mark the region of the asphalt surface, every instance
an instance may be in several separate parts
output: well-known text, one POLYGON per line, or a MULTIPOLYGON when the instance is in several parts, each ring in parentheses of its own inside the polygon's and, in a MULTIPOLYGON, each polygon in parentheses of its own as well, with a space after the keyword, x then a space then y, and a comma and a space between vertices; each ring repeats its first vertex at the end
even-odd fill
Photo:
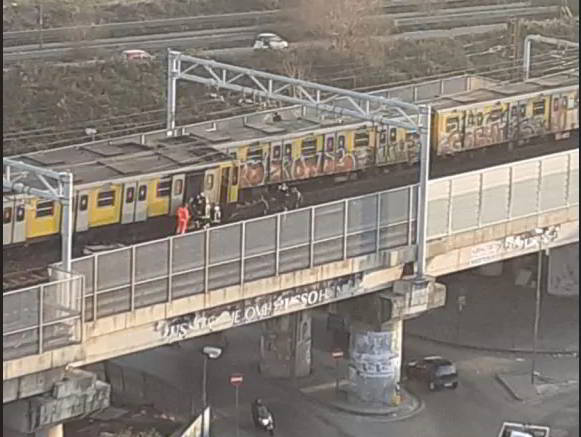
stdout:
MULTIPOLYGON (((382 417, 366 417, 343 413, 316 402, 308 395, 298 390, 299 382, 266 379, 257 373, 259 325, 244 327, 227 332, 228 344, 223 357, 209 366, 209 401, 215 412, 215 435, 235 436, 236 411, 234 401, 234 391, 227 380, 232 372, 242 372, 246 378, 240 392, 240 437, 261 436, 253 429, 248 411, 251 399, 261 396, 273 410, 277 421, 277 437, 315 436, 364 437, 406 436, 413 437, 487 437, 496 435, 503 421, 512 421, 543 424, 551 427, 552 437, 579 437, 578 357, 540 356, 537 360, 537 368, 542 376, 553 382, 544 393, 526 402, 517 401, 506 388, 497 381, 498 373, 517 372, 525 374, 531 370, 530 356, 469 349, 452 344, 446 345, 408 335, 404 335, 404 360, 408 361, 427 355, 442 355, 456 362, 459 373, 460 384, 457 390, 432 393, 425 386, 414 381, 407 381, 403 384, 423 401, 425 407, 413 416, 401 421, 390 421, 382 417)), ((148 373, 163 381, 164 387, 188 407, 192 398, 199 403, 202 360, 198 350, 207 340, 202 338, 183 342, 181 347, 168 346, 114 360, 116 364, 148 373)), ((325 314, 317 311, 313 319, 313 372, 321 374, 328 365, 324 358, 329 356, 330 335, 325 329, 325 314)), ((446 311, 434 310, 431 322, 432 329, 435 333, 448 316, 446 311)), ((449 287, 463 286, 464 280, 457 282, 452 274, 446 279, 449 287)), ((511 281, 506 279, 506 293, 519 292, 510 288, 511 281)), ((560 334, 566 336, 579 335, 569 330, 560 334)), ((501 316, 493 313, 490 318, 498 322, 501 316)), ((498 301, 500 296, 489 294, 489 298, 498 301)), ((559 325, 546 328, 560 331, 559 325)), ((482 280, 475 278, 473 284, 482 280)), ((483 338, 489 333, 481 332, 483 338)))

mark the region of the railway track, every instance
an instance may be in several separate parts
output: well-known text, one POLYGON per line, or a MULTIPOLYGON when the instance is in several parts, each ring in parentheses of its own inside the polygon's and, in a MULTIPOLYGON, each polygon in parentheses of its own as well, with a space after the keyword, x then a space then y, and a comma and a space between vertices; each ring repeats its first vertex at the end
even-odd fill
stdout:
MULTIPOLYGON (((242 47, 250 47, 256 34, 265 29, 264 24, 215 29, 176 31, 141 35, 88 39, 73 42, 69 41, 46 42, 40 47, 38 43, 13 45, 15 40, 4 37, 4 49, 3 58, 4 64, 30 59, 56 59, 73 54, 75 49, 93 50, 100 53, 112 53, 127 49, 144 49, 185 48, 207 50, 215 50, 242 47)), ((403 33, 419 31, 450 29, 479 25, 491 25, 506 22, 507 17, 537 19, 558 16, 559 7, 532 7, 528 1, 503 5, 470 6, 439 10, 440 13, 427 15, 423 12, 405 12, 374 17, 368 19, 375 22, 393 20, 398 32, 403 33)), ((195 21, 206 17, 189 17, 177 20, 171 27, 171 31, 190 20, 195 21)), ((274 19, 277 12, 268 12, 270 19, 274 19)), ((99 26, 116 26, 117 24, 99 26)), ((52 29, 56 32, 63 29, 52 29)), ((167 30, 167 19, 165 25, 167 30)))

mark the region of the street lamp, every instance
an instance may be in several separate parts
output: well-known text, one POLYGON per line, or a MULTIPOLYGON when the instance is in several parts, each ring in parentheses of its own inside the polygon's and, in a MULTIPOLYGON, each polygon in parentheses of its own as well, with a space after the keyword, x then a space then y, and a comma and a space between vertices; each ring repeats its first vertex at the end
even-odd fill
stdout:
MULTIPOLYGON (((201 351, 204 356, 203 370, 202 393, 202 400, 203 408, 207 407, 207 365, 208 359, 217 359, 221 356, 222 352, 222 348, 217 347, 213 346, 204 346, 201 351)), ((195 402, 192 402, 192 414, 195 414, 195 402)))

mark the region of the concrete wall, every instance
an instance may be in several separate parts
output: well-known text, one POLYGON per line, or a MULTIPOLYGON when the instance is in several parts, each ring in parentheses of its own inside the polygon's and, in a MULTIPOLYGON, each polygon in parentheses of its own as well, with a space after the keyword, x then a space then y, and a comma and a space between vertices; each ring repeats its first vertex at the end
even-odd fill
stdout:
MULTIPOLYGON (((159 304, 85 324, 85 342, 81 345, 75 345, 37 355, 3 363, 3 381, 40 371, 70 364, 80 366, 166 344, 168 340, 156 333, 155 327, 157 322, 215 306, 232 303, 246 298, 263 295, 359 272, 367 272, 359 294, 371 293, 383 288, 401 277, 404 264, 415 256, 408 247, 388 254, 382 253, 327 264, 303 271, 286 274, 212 292, 205 295, 197 295, 175 301, 169 304, 159 304)), ((541 227, 559 225, 559 237, 553 244, 560 245, 578 241, 578 207, 571 207, 536 216, 491 226, 431 242, 428 247, 428 274, 437 276, 533 252, 537 249, 533 247, 513 247, 506 244, 506 237, 522 234, 541 227)), ((201 330, 188 336, 193 337, 208 334, 209 330, 201 330)))
POLYGON ((549 256, 548 279, 548 286, 547 291, 549 294, 561 296, 579 296, 579 244, 577 243, 550 250, 549 256))

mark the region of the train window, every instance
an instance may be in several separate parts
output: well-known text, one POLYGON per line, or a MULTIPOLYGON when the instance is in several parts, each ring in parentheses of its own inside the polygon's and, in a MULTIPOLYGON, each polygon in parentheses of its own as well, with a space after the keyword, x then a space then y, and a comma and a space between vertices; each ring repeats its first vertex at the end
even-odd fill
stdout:
POLYGON ((80 204, 79 208, 82 212, 83 211, 87 210, 88 206, 88 195, 85 194, 80 197, 80 204))
POLYGON ((36 207, 36 216, 37 218, 42 217, 48 217, 53 216, 54 212, 54 202, 52 201, 48 201, 46 202, 37 202, 36 207))
POLYGON ((391 128, 390 131, 390 136, 389 141, 393 143, 394 142, 397 140, 397 129, 395 128, 391 128))
POLYGON ((482 126, 483 122, 483 118, 484 118, 482 113, 478 113, 476 116, 476 125, 478 126, 482 126))
POLYGON ((388 130, 384 129, 380 131, 379 140, 381 145, 382 144, 386 144, 387 140, 387 131, 388 130))
POLYGON ((354 141, 354 145, 356 148, 361 147, 368 147, 369 145, 369 133, 366 128, 361 130, 355 133, 354 141))
POLYGON ((140 187, 139 185, 138 196, 138 201, 145 201, 147 197, 147 185, 141 185, 140 187))
POLYGON ((263 157, 263 152, 261 147, 256 147, 252 148, 249 148, 247 156, 247 161, 262 161, 263 157))
POLYGON ((501 109, 495 109, 491 111, 489 115, 489 122, 495 122, 501 120, 503 115, 503 110, 501 109))
POLYGON ((179 179, 175 181, 174 186, 174 195, 176 195, 177 196, 182 194, 183 190, 183 180, 179 179))
POLYGON ((513 105, 510 110, 511 114, 512 117, 516 117, 517 115, 517 106, 513 105))
POLYGON ((232 186, 236 186, 238 184, 239 170, 237 166, 235 166, 233 167, 232 178, 232 186))
POLYGON ((458 129, 459 120, 458 117, 449 117, 447 120, 446 129, 446 133, 449 133, 453 131, 458 129))
POLYGON ((554 111, 558 111, 559 109, 559 98, 555 97, 554 99, 553 97, 553 109, 554 111))
POLYGON ((159 181, 157 185, 156 195, 158 198, 165 197, 169 197, 171 193, 171 179, 169 178, 164 178, 159 181))
POLYGON ((97 207, 108 207, 114 205, 115 201, 115 191, 112 190, 108 191, 98 192, 97 205, 97 207))
POLYGON ((3 209, 3 224, 7 224, 11 223, 12 219, 12 209, 11 207, 7 207, 3 209))
POLYGON ((333 152, 334 148, 334 138, 333 136, 329 136, 326 140, 326 152, 333 152))
POLYGON ((205 190, 210 190, 213 188, 214 184, 214 175, 212 174, 208 174, 207 176, 206 174, 205 185, 205 190))
POLYGON ((469 113, 466 119, 466 123, 467 127, 472 127, 474 124, 474 115, 471 113, 469 113))
POLYGON ((16 208, 16 222, 21 222, 24 220, 25 216, 25 207, 21 205, 16 208))
POLYGON ((281 144, 272 146, 272 159, 277 161, 281 159, 281 144))
POLYGON ((521 117, 525 117, 526 115, 526 106, 525 104, 521 104, 519 107, 521 117))
POLYGON ((308 158, 316 155, 316 138, 310 138, 302 141, 302 154, 304 158, 308 158))
POLYGON ((543 115, 545 114, 545 101, 543 100, 544 101, 534 102, 533 105, 533 114, 534 116, 543 115))
POLYGON ((290 159, 288 160, 292 159, 292 143, 288 143, 284 145, 285 149, 285 158, 290 159))
POLYGON ((569 97, 566 96, 562 97, 562 107, 563 109, 567 109, 568 99, 568 98, 569 97))
POLYGON ((135 193, 135 188, 133 187, 129 187, 126 192, 126 196, 125 203, 127 203, 128 204, 133 202, 135 193))

